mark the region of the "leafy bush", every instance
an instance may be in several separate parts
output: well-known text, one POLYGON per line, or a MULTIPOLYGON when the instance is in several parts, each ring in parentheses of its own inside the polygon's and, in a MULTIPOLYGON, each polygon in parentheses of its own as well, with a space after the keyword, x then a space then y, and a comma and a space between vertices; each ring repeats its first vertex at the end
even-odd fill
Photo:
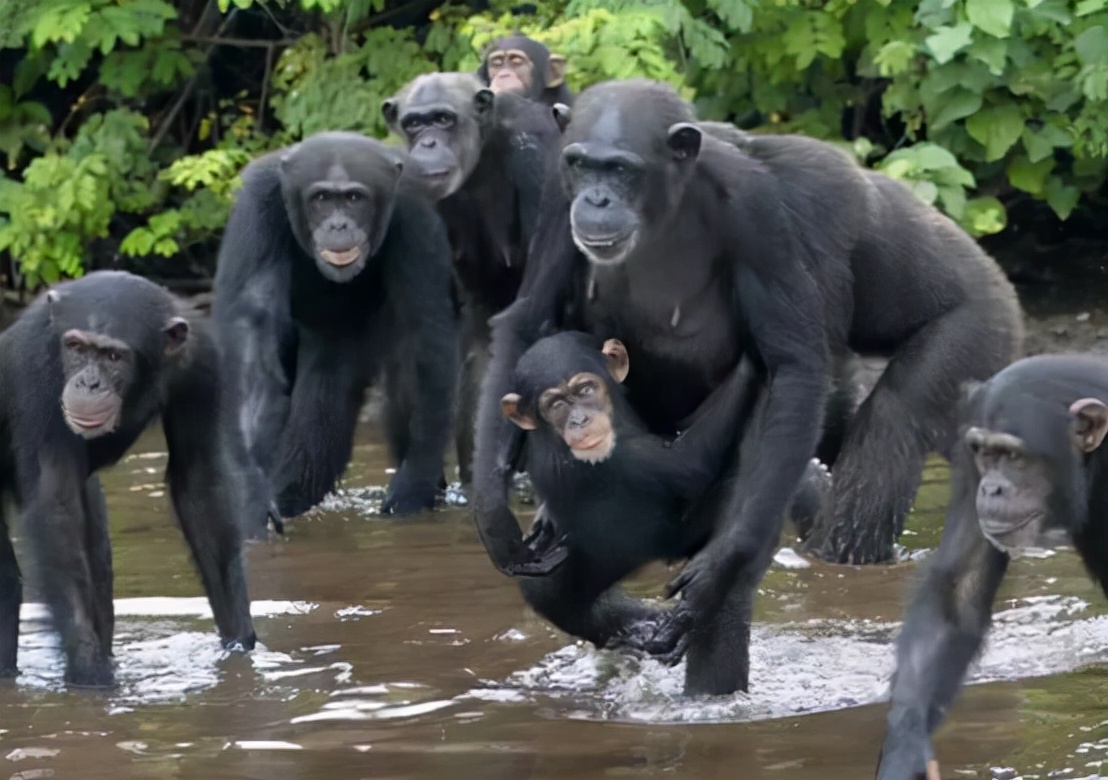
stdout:
POLYGON ((800 132, 845 143, 860 160, 906 182, 922 200, 936 204, 977 236, 1005 228, 1008 204, 1027 197, 1045 202, 1063 220, 1084 200, 1102 197, 1108 164, 1108 0, 559 0, 539 4, 531 16, 512 16, 515 0, 495 0, 487 13, 473 14, 463 2, 438 3, 422 16, 396 0, 299 0, 265 5, 259 0, 218 0, 219 14, 208 13, 205 0, 16 0, 0 5, 0 46, 19 47, 14 77, 0 92, 0 243, 31 283, 82 273, 97 238, 135 256, 210 256, 229 207, 240 168, 253 156, 322 129, 346 129, 385 136, 379 104, 417 74, 433 70, 474 69, 487 42, 518 28, 568 58, 570 87, 578 90, 603 79, 645 76, 677 85, 705 118, 729 119, 759 132, 800 132), (236 76, 219 67, 219 51, 235 52, 236 76))

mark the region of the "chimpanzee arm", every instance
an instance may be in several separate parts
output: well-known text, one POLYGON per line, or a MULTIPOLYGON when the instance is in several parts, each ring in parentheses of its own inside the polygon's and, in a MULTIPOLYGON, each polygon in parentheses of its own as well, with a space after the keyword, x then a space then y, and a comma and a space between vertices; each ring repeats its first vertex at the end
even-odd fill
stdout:
POLYGON ((714 390, 695 412, 687 428, 672 443, 653 435, 640 436, 630 443, 632 460, 628 471, 642 477, 647 484, 659 483, 672 494, 691 500, 698 499, 720 475, 730 452, 736 449, 740 440, 743 422, 750 413, 757 398, 761 380, 749 358, 744 357, 730 373, 725 381, 714 390))
POLYGON ((476 449, 474 461, 474 506, 477 530, 494 565, 509 576, 541 576, 554 570, 565 558, 565 549, 556 545, 533 549, 522 539, 518 523, 507 502, 507 487, 523 441, 522 432, 501 414, 500 400, 510 389, 512 373, 520 355, 536 340, 545 321, 559 325, 559 313, 571 291, 574 273, 579 257, 570 237, 569 208, 556 176, 550 176, 546 183, 540 217, 531 246, 523 281, 515 303, 492 319, 491 358, 482 387, 476 423, 476 449))
POLYGON ((227 397, 221 390, 220 365, 214 346, 200 328, 194 327, 179 365, 167 367, 163 395, 162 421, 169 454, 166 477, 177 518, 201 578, 224 646, 252 650, 256 640, 252 621, 242 558, 242 539, 236 516, 247 511, 245 478, 234 459, 236 428, 220 425, 220 410, 227 397))
POLYGON ((383 511, 405 514, 432 505, 442 473, 444 452, 451 436, 454 400, 458 367, 458 336, 452 296, 452 252, 445 228, 434 212, 400 196, 397 201, 387 246, 388 297, 397 303, 401 334, 396 343, 411 351, 403 360, 414 364, 415 382, 411 416, 408 421, 408 447, 390 483, 383 511))
POLYGON ((769 379, 765 388, 766 402, 759 406, 759 419, 752 429, 752 447, 759 455, 739 464, 739 478, 720 516, 717 531, 668 586, 669 594, 682 593, 683 597, 644 648, 652 654, 671 657, 681 653, 693 625, 706 625, 714 616, 744 568, 763 558, 779 539, 780 523, 813 455, 821 430, 829 367, 829 353, 821 292, 804 266, 805 259, 778 204, 782 201, 773 183, 764 180, 748 200, 749 214, 737 215, 732 231, 758 225, 758 234, 746 233, 724 237, 729 246, 762 247, 762 251, 734 258, 737 302, 769 379))
POLYGON ((980 647, 991 618, 993 601, 1010 559, 986 540, 979 527, 976 511, 977 471, 972 465, 967 446, 960 444, 952 470, 951 501, 939 546, 909 609, 897 642, 897 665, 892 684, 892 702, 877 771, 878 780, 916 780, 924 777, 933 754, 929 736, 940 725, 961 686, 966 670, 980 647))
POLYGON ((241 428, 249 454, 260 467, 267 482, 272 473, 279 442, 288 414, 292 380, 288 368, 296 349, 296 334, 289 306, 290 270, 298 251, 280 195, 276 156, 267 157, 252 163, 243 174, 244 183, 228 221, 220 249, 214 291, 213 314, 223 358, 223 373, 236 402, 229 416, 241 428))

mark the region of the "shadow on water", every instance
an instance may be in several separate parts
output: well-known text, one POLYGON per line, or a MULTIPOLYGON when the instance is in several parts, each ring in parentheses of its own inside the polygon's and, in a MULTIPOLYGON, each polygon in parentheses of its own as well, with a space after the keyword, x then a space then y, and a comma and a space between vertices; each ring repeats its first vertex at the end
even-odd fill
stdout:
MULTIPOLYGON (((117 690, 108 694, 65 691, 55 637, 46 629, 41 608, 25 607, 21 648, 22 677, 0 683, 0 778, 336 778, 580 778, 671 774, 699 778, 854 778, 872 776, 902 599, 922 552, 935 545, 946 499, 945 465, 930 465, 906 538, 906 564, 865 568, 814 566, 784 552, 764 583, 758 607, 750 694, 689 702, 678 698, 683 672, 574 644, 528 611, 513 584, 492 569, 463 509, 446 509, 402 522, 373 515, 385 477, 386 456, 367 426, 362 429, 345 490, 314 513, 293 522, 286 540, 252 546, 248 562, 260 648, 249 656, 223 654, 163 496, 164 443, 154 434, 104 478, 112 514, 117 580, 117 690)), ((1108 714, 1104 673, 1108 643, 1108 612, 1072 554, 1017 561, 1005 586, 996 628, 974 679, 937 742, 946 777, 1089 777, 1108 765, 1108 714)), ((643 572, 630 586, 640 595, 656 597, 668 573, 660 564, 643 572)))

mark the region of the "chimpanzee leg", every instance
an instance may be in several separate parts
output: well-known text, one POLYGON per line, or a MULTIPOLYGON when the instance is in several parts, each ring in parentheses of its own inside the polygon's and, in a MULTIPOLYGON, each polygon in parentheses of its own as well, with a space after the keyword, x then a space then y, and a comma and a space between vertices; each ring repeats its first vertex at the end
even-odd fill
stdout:
POLYGON ((293 389, 290 411, 280 446, 281 452, 273 481, 281 516, 290 517, 305 512, 320 502, 333 487, 349 463, 358 413, 364 401, 367 365, 356 342, 336 342, 333 338, 307 332, 301 334, 297 365, 297 376, 293 389))
POLYGON ((896 351, 870 396, 866 399, 849 425, 842 451, 834 467, 833 499, 818 519, 805 547, 831 562, 862 564, 889 560, 920 479, 924 461, 929 452, 946 444, 940 439, 954 432, 949 422, 956 409, 962 382, 972 379, 986 379, 1013 359, 1019 347, 1018 325, 1011 322, 1007 304, 968 301, 919 330, 896 351))
MULTIPOLYGON (((773 558, 784 522, 784 517, 766 518, 767 522, 776 524, 775 532, 764 535, 765 542, 759 554, 752 558, 739 572, 719 610, 707 625, 693 627, 689 634, 684 693, 688 695, 724 695, 740 690, 747 690, 749 682, 749 645, 754 602, 758 587, 773 558)), ((741 490, 743 475, 741 469, 739 481, 728 480, 720 487, 741 490)), ((817 475, 812 467, 803 484, 816 481, 817 475)), ((726 500, 715 504, 714 511, 722 511, 727 505, 726 500)), ((721 489, 720 498, 724 498, 727 491, 721 489)))
POLYGON ((934 759, 929 736, 941 723, 956 696, 971 661, 978 652, 991 619, 993 602, 1010 559, 985 540, 977 521, 975 498, 977 488, 976 471, 968 467, 952 469, 951 501, 940 542, 908 610, 897 643, 897 666, 892 681, 891 704, 877 775, 878 780, 916 780, 923 777, 929 762, 934 759))
POLYGON ((13 676, 18 673, 17 662, 19 622, 20 610, 22 602, 22 579, 21 574, 10 537, 10 530, 4 512, 3 501, 5 497, 0 494, 0 677, 13 676))
POLYGON ((111 544, 107 508, 99 478, 95 474, 90 476, 86 482, 84 493, 84 510, 87 521, 87 543, 89 558, 89 569, 92 580, 94 599, 93 603, 96 631, 101 641, 101 650, 105 657, 112 655, 112 642, 114 630, 113 575, 111 544))
POLYGON ((96 586, 90 564, 91 540, 94 536, 93 519, 85 512, 85 495, 80 477, 83 467, 53 453, 47 453, 40 459, 35 488, 21 491, 26 500, 23 526, 26 530, 35 569, 67 659, 65 681, 74 686, 104 687, 113 685, 114 677, 109 656, 104 651, 105 643, 99 632, 96 586))
POLYGON ((476 410, 479 403, 482 380, 489 362, 488 341, 487 336, 482 340, 470 341, 466 350, 463 354, 463 361, 459 376, 458 396, 457 407, 458 411, 455 426, 455 441, 460 482, 464 486, 471 485, 473 477, 472 465, 475 443, 476 410))

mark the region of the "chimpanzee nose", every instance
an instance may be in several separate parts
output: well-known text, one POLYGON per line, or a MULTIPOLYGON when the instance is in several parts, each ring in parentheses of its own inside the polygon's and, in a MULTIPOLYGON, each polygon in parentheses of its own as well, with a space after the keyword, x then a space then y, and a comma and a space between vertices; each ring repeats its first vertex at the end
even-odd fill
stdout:
POLYGON ((610 198, 599 190, 592 190, 585 195, 586 202, 595 207, 600 208, 606 208, 610 203, 610 198))
POLYGON ((983 497, 994 498, 1001 496, 1003 489, 1001 485, 993 483, 981 483, 980 490, 983 497))
POLYGON ((335 219, 330 222, 329 229, 336 232, 345 231, 349 229, 348 221, 344 219, 335 219))
POLYGON ((589 424, 591 420, 591 416, 586 414, 575 414, 570 416, 568 423, 569 428, 573 429, 582 428, 589 424))
POLYGON ((424 138, 420 140, 420 146, 429 149, 434 149, 437 145, 437 140, 433 138, 424 138))

